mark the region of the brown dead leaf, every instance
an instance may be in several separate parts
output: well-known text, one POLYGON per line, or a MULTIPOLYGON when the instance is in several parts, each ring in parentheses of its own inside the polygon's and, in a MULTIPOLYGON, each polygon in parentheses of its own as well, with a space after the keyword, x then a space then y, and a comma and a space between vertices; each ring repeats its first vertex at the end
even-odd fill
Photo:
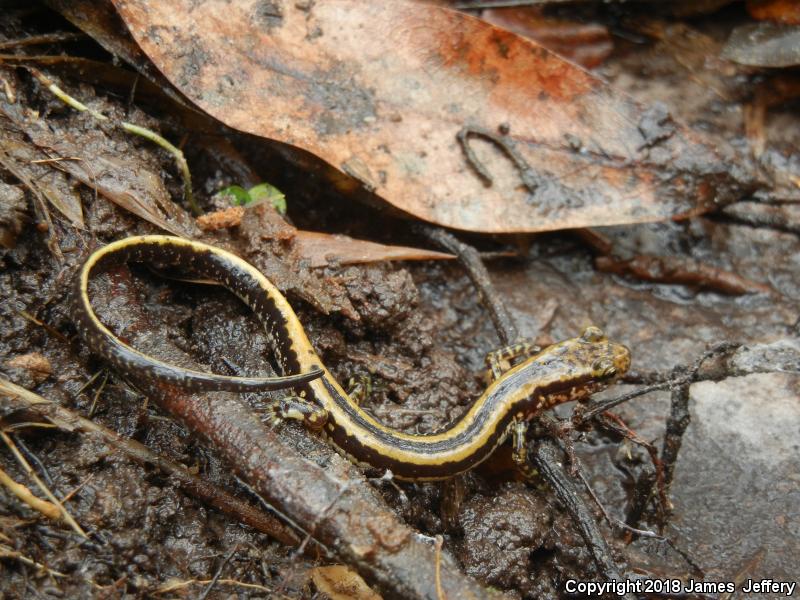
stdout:
POLYGON ((352 238, 348 236, 339 234, 330 234, 298 230, 294 238, 294 248, 302 258, 308 261, 310 267, 323 267, 332 264, 346 265, 353 264, 360 264, 392 260, 430 260, 453 259, 452 255, 445 253, 410 247, 387 245, 352 238))
POLYGON ((301 147, 361 182, 363 187, 408 213, 446 226, 479 231, 536 231, 595 225, 649 221, 693 215, 738 197, 753 184, 751 174, 723 143, 706 143, 701 136, 674 122, 664 110, 643 108, 596 77, 532 42, 469 16, 435 6, 409 2, 372 3, 353 0, 320 0, 316 2, 154 2, 147 0, 113 0, 138 44, 176 87, 206 111, 231 127, 301 147), (467 140, 494 180, 489 188, 466 161, 457 137, 470 133, 464 126, 492 133, 507 125, 506 152, 479 134, 467 140), (522 173, 508 158, 515 150, 522 173))
MULTIPOLYGON (((353 238, 346 235, 299 230, 288 222, 270 203, 262 203, 243 210, 238 222, 245 222, 245 230, 257 230, 259 240, 267 241, 290 242, 295 260, 304 262, 306 267, 313 268, 335 265, 362 264, 392 260, 437 260, 454 258, 451 254, 411 247, 387 245, 353 238)), ((257 242, 251 245, 257 248, 262 244, 257 242)))
POLYGON ((162 229, 179 236, 189 237, 195 232, 190 217, 179 207, 173 203, 161 180, 156 174, 142 166, 134 157, 130 160, 121 157, 99 156, 92 163, 78 162, 67 164, 65 170, 75 178, 121 207, 162 229))
POLYGON ((331 265, 349 265, 370 263, 388 260, 439 260, 453 258, 452 254, 402 246, 391 246, 354 238, 344 235, 300 230, 290 223, 267 201, 244 208, 239 206, 225 209, 204 215, 197 220, 201 228, 208 229, 207 223, 228 220, 228 215, 233 212, 235 222, 224 226, 229 227, 242 225, 241 233, 250 240, 249 246, 257 251, 263 242, 272 242, 289 243, 294 259, 299 262, 303 262, 306 268, 325 267, 331 265))

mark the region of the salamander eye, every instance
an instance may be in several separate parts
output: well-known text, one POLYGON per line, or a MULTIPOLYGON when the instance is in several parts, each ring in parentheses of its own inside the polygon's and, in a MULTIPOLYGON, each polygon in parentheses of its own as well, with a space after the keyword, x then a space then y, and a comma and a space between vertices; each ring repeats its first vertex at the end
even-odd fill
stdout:
POLYGON ((614 377, 617 373, 617 368, 611 360, 607 359, 598 359, 593 363, 592 367, 597 377, 607 378, 614 377))
POLYGON ((605 335, 603 331, 599 328, 595 326, 589 326, 583 330, 581 335, 581 339, 585 342, 593 343, 601 341, 605 339, 605 335))

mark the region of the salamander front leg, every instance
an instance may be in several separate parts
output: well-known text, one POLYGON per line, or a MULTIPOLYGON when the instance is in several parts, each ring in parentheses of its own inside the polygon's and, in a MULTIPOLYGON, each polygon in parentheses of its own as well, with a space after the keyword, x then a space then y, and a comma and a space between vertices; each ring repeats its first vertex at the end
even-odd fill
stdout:
POLYGON ((513 459, 518 470, 526 479, 533 479, 539 476, 538 470, 533 465, 528 455, 527 444, 528 421, 516 421, 512 427, 512 431, 513 459))
POLYGON ((273 403, 271 407, 272 417, 268 420, 274 426, 284 420, 291 419, 300 421, 311 430, 318 431, 324 427, 328 419, 328 412, 324 409, 302 398, 295 396, 289 396, 281 399, 273 403))
POLYGON ((541 351, 541 347, 529 341, 524 341, 497 349, 487 354, 485 360, 487 367, 486 379, 490 382, 499 379, 503 373, 509 370, 512 366, 511 361, 519 357, 529 357, 541 351))

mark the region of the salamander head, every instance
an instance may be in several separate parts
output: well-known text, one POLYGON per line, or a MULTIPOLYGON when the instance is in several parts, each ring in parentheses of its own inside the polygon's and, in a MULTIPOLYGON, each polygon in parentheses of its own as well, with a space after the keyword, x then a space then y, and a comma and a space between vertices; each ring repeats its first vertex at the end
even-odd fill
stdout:
POLYGON ((628 348, 620 344, 610 342, 598 327, 590 326, 583 331, 580 337, 570 339, 545 348, 536 358, 549 374, 545 377, 550 382, 545 386, 544 395, 547 400, 545 404, 549 406, 572 400, 584 400, 594 393, 603 389, 626 372, 630 365, 631 357, 628 348))
POLYGON ((588 326, 582 333, 580 337, 573 341, 577 342, 574 347, 574 351, 578 356, 582 356, 587 364, 591 361, 592 377, 599 380, 615 379, 626 373, 630 366, 631 358, 629 349, 623 345, 610 342, 601 329, 595 326, 588 326))

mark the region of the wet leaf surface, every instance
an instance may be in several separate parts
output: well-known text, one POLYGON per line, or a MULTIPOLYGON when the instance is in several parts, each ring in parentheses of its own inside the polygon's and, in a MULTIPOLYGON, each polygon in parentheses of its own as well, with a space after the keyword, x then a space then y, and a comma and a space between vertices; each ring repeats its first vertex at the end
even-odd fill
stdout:
MULTIPOLYGON (((80 228, 84 227, 83 215, 80 196, 65 176, 51 161, 58 161, 66 157, 62 156, 53 157, 40 151, 36 146, 23 140, 11 130, 4 128, 0 130, 0 163, 7 170, 11 172, 31 190, 40 200, 42 206, 50 205, 54 208, 73 225, 80 228)), ((74 159, 67 157, 67 161, 74 159)))
MULTIPOLYGON (((161 178, 136 157, 129 140, 122 140, 117 144, 111 144, 107 135, 87 114, 79 130, 59 131, 52 123, 22 111, 20 106, 5 103, 0 99, 0 110, 5 122, 24 134, 33 144, 27 144, 46 161, 40 167, 46 174, 45 180, 62 177, 65 173, 125 209, 166 231, 176 235, 189 236, 196 228, 183 210, 172 201, 161 178)), ((46 198, 59 198, 58 208, 80 217, 80 203, 73 188, 64 181, 61 187, 66 187, 75 198, 71 203, 63 201, 53 188, 35 184, 46 198)), ((14 144, 10 135, 3 135, 3 144, 14 144)), ((25 145, 18 141, 15 147, 21 150, 25 145)))
POLYGON ((359 181, 363 187, 411 215, 448 226, 479 231, 536 231, 604 224, 649 221, 695 214, 739 197, 756 183, 748 168, 722 143, 706 144, 702 135, 675 123, 665 110, 641 106, 596 78, 532 42, 462 14, 427 5, 403 2, 379 4, 337 0, 297 5, 244 2, 233 5, 178 3, 165 4, 120 0, 114 4, 139 45, 177 88, 210 114, 234 128, 291 144, 310 152, 359 181), (494 133, 503 125, 510 129, 504 140, 526 166, 520 171, 485 137, 470 142, 494 180, 489 188, 467 163, 457 138, 466 127, 494 133), (528 174, 527 187, 520 182, 528 174))

